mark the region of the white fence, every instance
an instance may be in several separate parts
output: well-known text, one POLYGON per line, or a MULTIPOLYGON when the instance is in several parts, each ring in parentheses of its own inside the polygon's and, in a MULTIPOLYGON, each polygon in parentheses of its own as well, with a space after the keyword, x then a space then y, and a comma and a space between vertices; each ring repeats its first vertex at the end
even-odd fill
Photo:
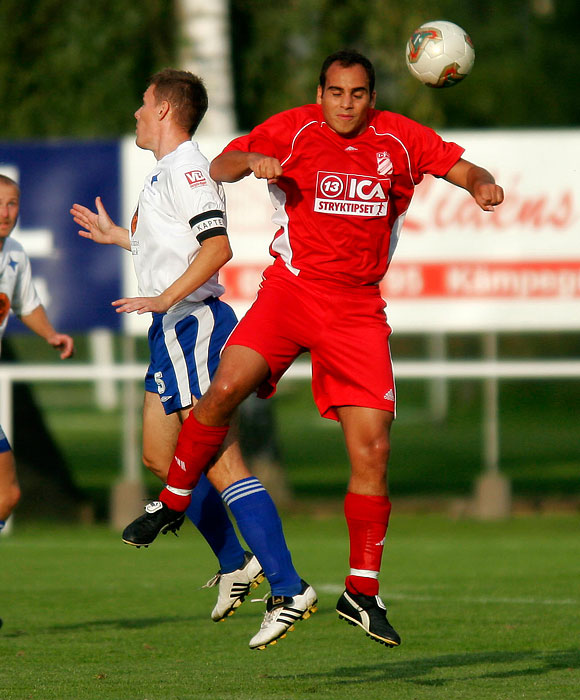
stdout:
MULTIPOLYGON (((580 378, 580 360, 482 360, 468 361, 458 360, 424 361, 402 360, 394 363, 396 379, 475 379, 496 381, 503 379, 547 379, 580 378)), ((38 365, 30 364, 6 365, 0 366, 0 422, 10 440, 13 434, 13 413, 12 408, 14 382, 88 382, 119 381, 133 384, 137 380, 142 381, 147 366, 137 363, 109 364, 58 364, 38 365)), ((492 405, 484 413, 484 433, 492 438, 484 440, 484 449, 488 450, 483 459, 486 470, 497 471, 499 457, 496 442, 498 416, 497 407, 492 405)), ((285 380, 310 379, 310 363, 297 362, 285 374, 285 380)), ((123 473, 127 479, 139 479, 140 466, 125 453, 123 473)), ((129 415, 126 426, 132 426, 132 421, 129 415)))

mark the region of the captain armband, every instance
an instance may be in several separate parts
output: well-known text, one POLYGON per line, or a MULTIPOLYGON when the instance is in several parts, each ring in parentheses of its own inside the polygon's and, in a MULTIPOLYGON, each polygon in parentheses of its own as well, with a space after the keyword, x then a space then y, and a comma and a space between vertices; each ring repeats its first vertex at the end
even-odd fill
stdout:
POLYGON ((202 213, 192 218, 189 222, 192 230, 200 244, 205 240, 212 237, 223 235, 227 235, 224 212, 217 210, 210 210, 202 213))

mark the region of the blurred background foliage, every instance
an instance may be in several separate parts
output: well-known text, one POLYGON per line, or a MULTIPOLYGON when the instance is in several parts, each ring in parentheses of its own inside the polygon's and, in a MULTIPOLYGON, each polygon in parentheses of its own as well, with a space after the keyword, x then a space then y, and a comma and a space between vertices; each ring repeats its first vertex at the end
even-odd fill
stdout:
MULTIPOLYGON (((314 100, 319 68, 325 56, 340 47, 356 47, 372 59, 377 69, 378 107, 400 112, 438 128, 573 126, 580 122, 580 95, 574 84, 580 72, 580 53, 570 32, 580 21, 580 5, 574 0, 487 0, 413 0, 296 0, 231 0, 232 67, 235 81, 235 101, 239 128, 245 131, 274 112, 314 100), (417 26, 430 19, 448 19, 461 25, 472 37, 476 50, 476 62, 471 77, 453 90, 429 90, 412 78, 405 67, 404 51, 406 40, 417 26)), ((177 0, 76 0, 67 4, 57 0, 2 0, 0 7, 0 100, 3 105, 2 138, 44 138, 48 137, 113 138, 134 130, 133 112, 139 106, 145 80, 154 70, 177 62, 179 35, 177 0)))
POLYGON ((3 32, 0 47, 0 100, 2 104, 2 139, 73 137, 86 138, 115 137, 134 131, 133 113, 139 106, 146 78, 157 69, 173 62, 176 31, 172 3, 168 0, 78 0, 69 3, 57 0, 1 0, 0 5, 0 26, 3 32))
POLYGON ((313 99, 320 65, 325 56, 343 45, 357 48, 372 59, 377 71, 377 107, 400 112, 436 127, 568 126, 578 124, 580 117, 580 99, 572 84, 580 66, 580 52, 569 41, 569 30, 580 18, 580 6, 573 0, 490 0, 395 1, 391 0, 289 0, 282 4, 274 0, 237 0, 232 3, 233 37, 236 76, 238 111, 241 128, 246 129, 272 113, 313 99), (476 61, 471 77, 454 90, 434 90, 424 87, 410 75, 405 65, 404 45, 414 29, 424 22, 432 19, 445 19, 460 24, 470 35, 476 48, 476 61))

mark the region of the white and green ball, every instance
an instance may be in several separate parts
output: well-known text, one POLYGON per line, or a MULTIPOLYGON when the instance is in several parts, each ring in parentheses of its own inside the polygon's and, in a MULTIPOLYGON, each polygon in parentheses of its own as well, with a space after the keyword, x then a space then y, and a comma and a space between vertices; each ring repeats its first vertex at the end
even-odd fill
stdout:
POLYGON ((412 75, 427 86, 436 88, 451 87, 462 81, 470 72, 474 64, 475 54, 473 43, 468 34, 460 26, 448 21, 438 20, 424 23, 413 32, 406 46, 406 59, 407 65, 412 75))

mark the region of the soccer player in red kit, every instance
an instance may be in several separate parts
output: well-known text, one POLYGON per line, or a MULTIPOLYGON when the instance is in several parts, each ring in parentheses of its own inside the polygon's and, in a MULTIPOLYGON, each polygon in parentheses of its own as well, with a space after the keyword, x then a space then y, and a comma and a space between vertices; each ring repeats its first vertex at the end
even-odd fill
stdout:
POLYGON ((363 628, 369 637, 388 646, 400 645, 400 637, 387 620, 385 607, 379 595, 379 573, 391 507, 387 485, 390 428, 395 414, 395 390, 389 347, 390 330, 378 286, 389 266, 414 189, 427 173, 466 189, 483 210, 490 211, 503 200, 503 192, 488 171, 463 159, 460 145, 443 141, 434 131, 401 115, 375 109, 374 68, 368 59, 355 51, 339 51, 324 60, 315 103, 279 113, 229 144, 211 165, 211 175, 216 181, 234 182, 248 175, 267 180, 278 228, 270 248, 274 263, 265 270, 257 299, 229 338, 212 384, 184 423, 166 486, 159 497, 169 511, 183 511, 188 505, 190 491, 214 454, 212 439, 219 442, 236 407, 255 390, 263 399, 273 394, 279 379, 300 353, 311 352, 313 396, 321 415, 341 422, 351 468, 344 509, 350 537, 350 571, 337 604, 338 616, 363 628))

